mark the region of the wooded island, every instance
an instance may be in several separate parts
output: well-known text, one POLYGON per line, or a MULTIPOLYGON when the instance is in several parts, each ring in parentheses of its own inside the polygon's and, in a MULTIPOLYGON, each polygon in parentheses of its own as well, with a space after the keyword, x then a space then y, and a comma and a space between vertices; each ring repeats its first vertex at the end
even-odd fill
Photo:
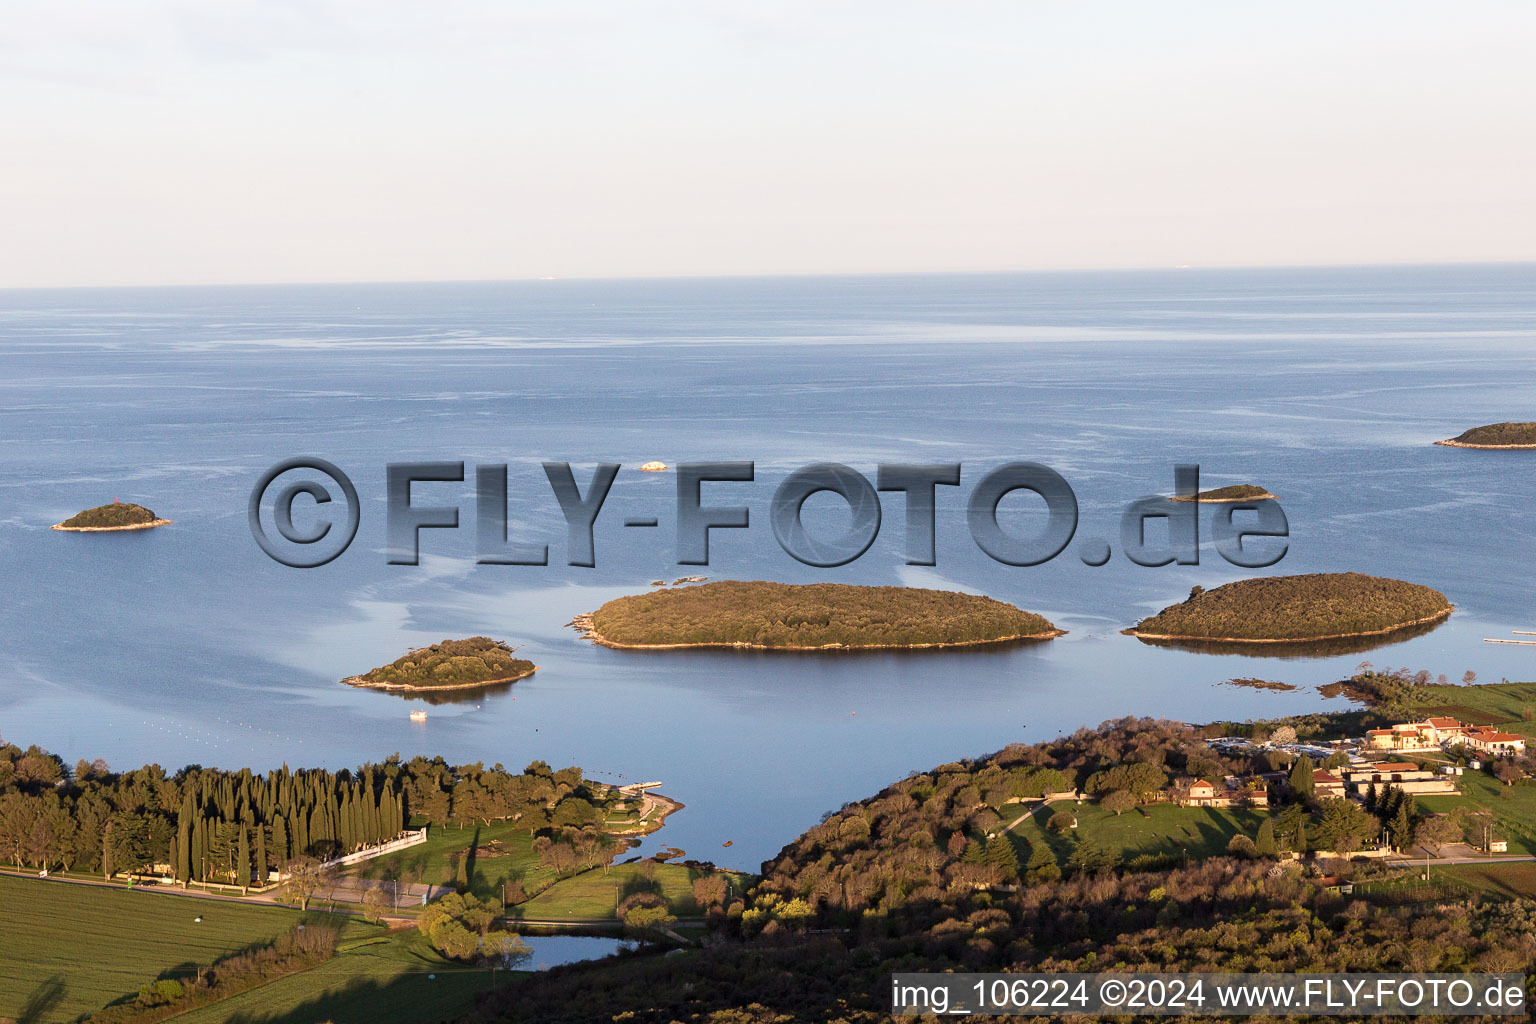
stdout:
POLYGON ((1171 606, 1126 631, 1144 640, 1189 640, 1241 643, 1304 642, 1380 634, 1432 622, 1448 616, 1454 608, 1441 592, 1422 585, 1350 572, 1261 578, 1237 581, 1208 591, 1196 586, 1184 603, 1171 606))
POLYGON ((597 643, 622 648, 732 647, 789 650, 952 646, 1049 639, 1063 633, 1041 616, 984 596, 917 588, 831 584, 794 585, 761 581, 721 581, 679 589, 662 590, 615 599, 574 623, 597 643))

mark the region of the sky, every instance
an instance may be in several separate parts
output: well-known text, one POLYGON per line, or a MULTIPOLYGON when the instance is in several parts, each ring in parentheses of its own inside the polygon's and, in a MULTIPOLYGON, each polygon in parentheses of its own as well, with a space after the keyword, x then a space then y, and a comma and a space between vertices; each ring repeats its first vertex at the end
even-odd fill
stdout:
POLYGON ((0 287, 882 272, 1534 260, 1536 256, 1536 5, 1520 2, 969 2, 587 2, 420 0, 9 0, 0 13, 0 287))

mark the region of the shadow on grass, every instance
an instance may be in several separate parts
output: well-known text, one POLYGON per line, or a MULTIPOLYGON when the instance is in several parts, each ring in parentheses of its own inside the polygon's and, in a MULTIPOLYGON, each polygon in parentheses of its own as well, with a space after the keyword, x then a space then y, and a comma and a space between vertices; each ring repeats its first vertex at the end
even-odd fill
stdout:
POLYGON ((482 993, 516 984, 518 976, 512 972, 483 969, 448 968, 406 974, 389 980, 357 979, 286 1009, 243 1011, 227 1018, 229 1024, 313 1024, 321 1020, 337 1024, 418 1024, 429 1021, 450 1021, 462 1018, 472 1007, 476 998, 482 993))
POLYGON ((52 1009, 62 1001, 68 989, 62 975, 55 974, 41 984, 29 996, 16 1019, 19 1024, 38 1024, 46 1019, 52 1009))

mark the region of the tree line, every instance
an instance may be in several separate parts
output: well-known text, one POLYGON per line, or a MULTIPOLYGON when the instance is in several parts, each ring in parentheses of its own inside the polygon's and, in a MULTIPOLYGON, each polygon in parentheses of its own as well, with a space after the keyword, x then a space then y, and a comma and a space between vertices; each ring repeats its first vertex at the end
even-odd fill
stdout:
POLYGON ((80 761, 70 770, 60 758, 35 746, 24 749, 0 740, 0 857, 17 868, 113 873, 167 872, 182 882, 215 882, 242 886, 261 885, 295 858, 327 859, 394 839, 414 820, 440 826, 514 820, 531 831, 594 824, 618 798, 613 788, 587 783, 577 767, 555 771, 539 760, 518 773, 477 763, 452 767, 440 758, 389 759, 350 770, 280 768, 263 774, 190 765, 170 774, 156 764, 116 773, 103 761, 80 761))

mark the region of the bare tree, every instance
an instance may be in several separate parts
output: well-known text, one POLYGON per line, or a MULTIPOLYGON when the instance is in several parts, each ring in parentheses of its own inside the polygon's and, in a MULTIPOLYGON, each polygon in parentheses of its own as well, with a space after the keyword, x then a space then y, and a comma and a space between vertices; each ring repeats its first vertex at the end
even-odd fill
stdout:
POLYGON ((289 860, 287 865, 288 877, 285 884, 288 893, 299 902, 302 910, 307 910, 308 902, 326 881, 320 861, 311 855, 302 855, 289 860))

